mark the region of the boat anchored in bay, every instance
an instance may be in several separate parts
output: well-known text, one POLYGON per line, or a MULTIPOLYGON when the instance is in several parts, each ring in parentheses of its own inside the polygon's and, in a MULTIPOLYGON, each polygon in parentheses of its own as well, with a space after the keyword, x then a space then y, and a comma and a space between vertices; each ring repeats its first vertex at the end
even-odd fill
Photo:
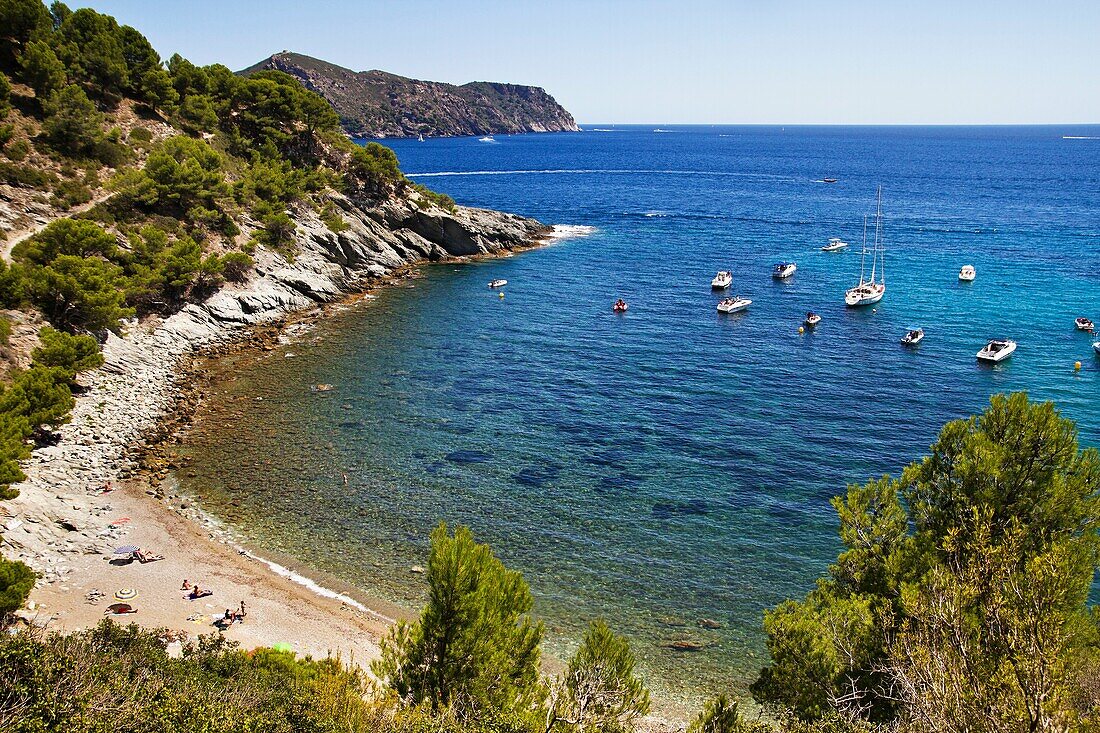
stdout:
POLYGON ((732 271, 719 271, 713 279, 711 283, 712 289, 725 289, 730 287, 732 283, 732 271))
POLYGON ((977 359, 984 362, 997 363, 1009 358, 1016 349, 1018 344, 1015 341, 1006 339, 1000 339, 996 340, 992 340, 981 350, 976 355, 977 359))
POLYGON ((872 254, 872 268, 869 279, 866 279, 865 264, 867 251, 866 234, 867 223, 865 219, 864 226, 864 241, 861 260, 861 271, 859 283, 845 292, 845 304, 850 307, 856 307, 869 305, 877 303, 883 298, 886 289, 884 273, 884 247, 882 227, 881 190, 881 185, 878 190, 875 220, 875 230, 872 254))
POLYGON ((724 299, 718 303, 717 308, 719 312, 729 314, 744 311, 753 301, 739 296, 737 297, 724 299))
POLYGON ((837 237, 831 237, 826 245, 821 247, 820 250, 824 252, 833 252, 840 251, 848 247, 848 243, 837 237))
POLYGON ((774 265, 772 276, 776 279, 786 279, 793 275, 797 269, 796 263, 792 262, 781 262, 774 265))

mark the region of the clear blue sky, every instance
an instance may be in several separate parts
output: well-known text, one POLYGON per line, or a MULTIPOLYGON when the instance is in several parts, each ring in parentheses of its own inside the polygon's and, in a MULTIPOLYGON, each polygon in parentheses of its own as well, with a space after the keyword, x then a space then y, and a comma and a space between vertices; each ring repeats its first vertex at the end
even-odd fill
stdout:
POLYGON ((236 70, 286 48, 359 70, 377 68, 408 76, 459 83, 478 79, 542 85, 582 123, 1100 123, 1100 0, 689 0, 628 3, 574 0, 505 1, 247 0, 105 0, 87 4, 143 31, 166 58, 176 51, 199 64, 220 62, 236 70))

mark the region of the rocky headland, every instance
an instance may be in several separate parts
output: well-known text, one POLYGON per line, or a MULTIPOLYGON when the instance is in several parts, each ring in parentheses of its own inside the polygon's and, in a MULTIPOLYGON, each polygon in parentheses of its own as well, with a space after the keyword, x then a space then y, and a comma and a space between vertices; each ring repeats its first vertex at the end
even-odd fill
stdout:
POLYGON ((357 72, 310 56, 284 51, 243 70, 242 75, 273 68, 294 76, 305 86, 328 100, 339 114, 343 128, 350 135, 364 138, 458 136, 579 130, 573 116, 541 87, 491 82, 475 82, 459 85, 413 79, 377 70, 357 72))

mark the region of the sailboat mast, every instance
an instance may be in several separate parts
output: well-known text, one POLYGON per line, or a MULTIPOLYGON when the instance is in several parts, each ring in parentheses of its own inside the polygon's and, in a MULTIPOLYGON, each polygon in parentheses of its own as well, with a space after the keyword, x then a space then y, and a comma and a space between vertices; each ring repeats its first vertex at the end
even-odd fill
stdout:
POLYGON ((878 243, 879 257, 879 266, 881 283, 885 286, 885 251, 884 234, 882 224, 881 201, 881 184, 878 188, 877 222, 876 227, 877 231, 876 238, 878 243))
POLYGON ((861 257, 861 266, 860 285, 864 285, 865 269, 866 243, 867 233, 867 219, 865 215, 864 219, 863 234, 863 243, 861 257))
POLYGON ((875 226, 874 244, 872 265, 871 282, 875 283, 876 267, 879 263, 881 240, 881 186, 879 186, 877 196, 875 226))

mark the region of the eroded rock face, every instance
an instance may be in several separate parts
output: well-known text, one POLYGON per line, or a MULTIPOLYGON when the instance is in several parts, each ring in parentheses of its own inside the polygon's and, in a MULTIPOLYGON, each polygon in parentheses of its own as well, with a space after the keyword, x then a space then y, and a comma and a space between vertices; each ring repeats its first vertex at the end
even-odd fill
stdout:
POLYGON ((111 333, 103 349, 105 365, 80 377, 88 389, 76 402, 70 423, 60 427, 58 444, 36 450, 23 467, 29 479, 17 486, 21 495, 4 505, 0 518, 4 556, 25 562, 41 574, 41 583, 63 582, 72 570, 65 559, 72 553, 108 553, 121 534, 106 524, 111 511, 96 503, 100 487, 133 471, 143 444, 156 436, 163 417, 175 408, 181 393, 176 381, 182 362, 198 349, 215 346, 241 334, 244 326, 265 323, 360 290, 375 280, 413 263, 455 256, 494 254, 535 244, 551 230, 534 220, 491 211, 458 208, 453 214, 435 206, 421 210, 413 199, 393 200, 371 206, 359 205, 341 195, 332 200, 349 227, 335 234, 309 208, 296 214, 298 251, 292 262, 265 249, 256 253, 256 273, 244 284, 225 287, 201 304, 191 304, 170 317, 133 325, 124 339, 111 333))
POLYGON ((459 86, 408 78, 376 70, 358 72, 301 54, 282 52, 244 70, 244 74, 267 69, 276 69, 296 77, 307 87, 327 99, 340 115, 342 125, 349 134, 362 137, 454 136, 578 130, 574 118, 541 87, 489 82, 473 82, 459 86))

